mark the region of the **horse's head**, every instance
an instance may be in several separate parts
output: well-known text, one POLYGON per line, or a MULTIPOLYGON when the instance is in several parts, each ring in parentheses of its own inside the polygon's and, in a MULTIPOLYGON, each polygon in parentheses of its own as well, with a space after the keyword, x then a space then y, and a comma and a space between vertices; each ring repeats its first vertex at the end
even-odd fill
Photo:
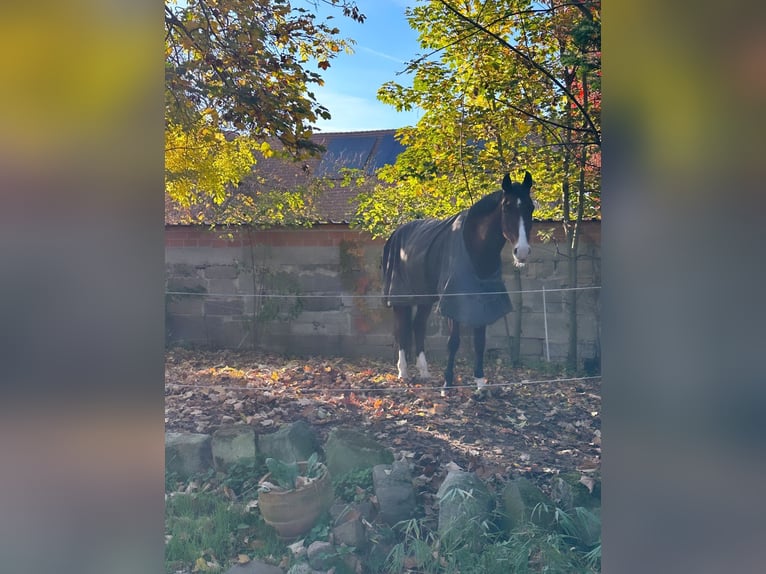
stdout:
POLYGON ((512 183, 509 174, 505 175, 502 182, 502 197, 501 222, 503 235, 513 247, 513 255, 514 263, 518 268, 524 265, 530 253, 529 237, 532 226, 532 216, 534 208, 530 193, 533 182, 530 172, 526 172, 523 183, 512 183))

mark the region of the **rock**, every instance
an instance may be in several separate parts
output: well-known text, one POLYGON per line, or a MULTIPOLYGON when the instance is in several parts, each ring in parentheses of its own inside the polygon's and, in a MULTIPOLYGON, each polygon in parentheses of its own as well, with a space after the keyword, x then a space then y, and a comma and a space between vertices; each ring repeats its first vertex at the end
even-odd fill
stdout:
POLYGON ((563 473, 553 479, 551 483, 551 499, 558 504, 560 508, 568 511, 576 507, 582 507, 591 509, 600 506, 600 485, 596 480, 594 483, 593 494, 581 481, 581 474, 574 472, 563 473))
POLYGON ((346 514, 353 510, 358 511, 363 519, 370 522, 373 520, 376 513, 372 503, 368 500, 364 500, 360 502, 349 503, 340 501, 333 504, 329 511, 332 519, 335 523, 339 523, 343 521, 346 514))
POLYGON ((317 437, 312 428, 304 420, 282 426, 276 433, 260 435, 257 442, 259 451, 269 457, 275 458, 285 462, 306 461, 314 452, 321 454, 322 450, 317 437))
POLYGON ((326 462, 331 475, 338 478, 350 471, 362 468, 371 468, 379 464, 392 464, 394 455, 387 449, 365 434, 349 429, 335 429, 330 432, 325 446, 326 462))
POLYGON ((343 562, 346 568, 346 572, 351 572, 357 574, 362 574, 363 570, 364 570, 362 561, 361 561, 360 557, 353 553, 348 553, 343 556, 343 562))
POLYGON ((503 508, 502 512, 506 529, 510 531, 530 521, 544 528, 548 528, 553 524, 554 518, 553 502, 547 497, 533 484, 527 478, 518 478, 509 482, 503 490, 501 495, 503 508))
POLYGON ((398 461, 390 465, 376 465, 373 469, 373 480, 374 490, 379 506, 379 516, 383 521, 392 526, 397 523, 412 517, 415 510, 415 493, 412 481, 412 477, 407 463, 403 461, 398 461))
POLYGON ((306 549, 304 545, 304 540, 302 539, 288 545, 288 548, 292 554, 296 558, 300 558, 306 555, 306 549))
POLYGON ((383 567, 389 559, 389 556, 394 547, 394 543, 381 538, 369 550, 365 558, 365 564, 369 567, 375 565, 377 569, 370 568, 368 571, 372 572, 385 571, 383 567))
POLYGON ((353 548, 357 550, 363 550, 367 544, 366 532, 360 517, 359 519, 350 520, 332 528, 332 532, 337 542, 353 548))
POLYGON ((212 467, 211 442, 211 435, 205 434, 167 432, 165 436, 165 467, 167 473, 176 473, 181 479, 186 479, 194 475, 206 472, 212 467))
POLYGON ((482 524, 489 519, 490 514, 494 507, 494 500, 484 483, 473 473, 456 470, 452 470, 447 475, 437 493, 439 507, 438 530, 442 539, 448 539, 453 536, 461 537, 472 546, 480 544, 483 529, 482 524))
POLYGON ((582 481, 582 474, 575 472, 570 472, 561 474, 553 479, 551 485, 551 498, 571 518, 571 527, 564 533, 574 537, 587 547, 593 547, 600 541, 601 531, 600 506, 600 481, 589 478, 593 491, 592 493, 582 481))
POLYGON ((346 511, 340 514, 334 521, 332 532, 336 542, 352 547, 358 550, 363 550, 367 543, 366 532, 362 521, 363 517, 362 512, 353 505, 349 505, 346 511))
POLYGON ((314 541, 308 548, 307 553, 310 566, 315 569, 322 570, 328 570, 334 565, 337 560, 337 553, 334 547, 331 543, 323 541, 314 541))
POLYGON ((246 564, 238 564, 233 566, 224 573, 226 574, 284 574, 284 571, 279 567, 256 561, 251 561, 246 564))
POLYGON ((312 568, 308 563, 304 562, 294 564, 288 571, 287 574, 317 574, 317 571, 312 568))
POLYGON ((212 456, 214 465, 217 470, 224 471, 237 463, 254 463, 256 454, 256 437, 253 428, 246 425, 230 425, 221 427, 213 433, 211 443, 212 456))

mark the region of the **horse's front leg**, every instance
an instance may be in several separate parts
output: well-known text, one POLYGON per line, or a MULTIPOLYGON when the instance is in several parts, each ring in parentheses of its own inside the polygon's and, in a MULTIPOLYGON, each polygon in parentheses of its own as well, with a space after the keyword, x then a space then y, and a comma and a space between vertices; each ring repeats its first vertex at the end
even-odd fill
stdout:
POLYGON ((415 343, 416 365, 419 375, 423 379, 428 379, 430 376, 424 350, 427 322, 432 306, 430 305, 418 305, 413 322, 413 328, 415 343))
POLYGON ((486 326, 482 326, 474 328, 474 345, 475 357, 474 380, 478 390, 482 390, 486 384, 486 379, 484 376, 484 367, 483 369, 485 347, 486 345, 486 326))
POLYGON ((448 340, 448 353, 447 366, 445 372, 445 380, 444 389, 442 392, 443 396, 446 390, 453 385, 454 377, 454 369, 455 357, 460 345, 460 326, 458 322, 448 318, 449 337, 448 340))
POLYGON ((395 339, 398 350, 398 358, 397 363, 398 379, 407 380, 407 356, 411 349, 412 315, 410 306, 393 306, 394 316, 394 331, 395 339))

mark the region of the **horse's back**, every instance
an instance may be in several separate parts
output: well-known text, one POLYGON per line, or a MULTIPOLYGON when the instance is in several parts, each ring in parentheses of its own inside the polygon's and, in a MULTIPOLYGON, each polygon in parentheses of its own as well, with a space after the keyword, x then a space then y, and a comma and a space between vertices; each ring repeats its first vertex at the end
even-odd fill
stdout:
POLYGON ((446 220, 428 219, 415 220, 402 225, 393 232, 384 246, 382 266, 384 303, 388 306, 397 305, 413 305, 432 304, 438 299, 437 292, 443 245, 451 230, 455 216, 446 220))
POLYGON ((466 248, 463 236, 465 212, 444 220, 428 219, 412 221, 396 229, 384 246, 383 261, 384 305, 389 306, 406 306, 439 303, 439 312, 444 316, 469 326, 480 326, 492 323, 513 309, 504 285, 500 266, 489 276, 482 278, 478 276, 466 248))

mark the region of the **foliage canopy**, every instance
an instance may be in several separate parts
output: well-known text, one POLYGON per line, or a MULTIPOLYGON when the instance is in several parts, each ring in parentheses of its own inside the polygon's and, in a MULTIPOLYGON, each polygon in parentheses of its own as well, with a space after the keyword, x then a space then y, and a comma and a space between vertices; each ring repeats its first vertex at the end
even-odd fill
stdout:
POLYGON ((406 66, 415 75, 411 88, 392 81, 379 88, 378 98, 402 111, 419 107, 425 112, 416 126, 399 130, 399 137, 406 148, 394 165, 383 168, 377 175, 385 184, 361 196, 356 223, 376 235, 384 235, 403 222, 420 217, 444 217, 466 207, 498 187, 503 173, 510 172, 513 178, 529 169, 536 183, 537 218, 567 219, 581 207, 583 217, 599 216, 600 125, 600 1, 565 3, 559 1, 491 0, 455 3, 444 0, 427 0, 406 11, 411 26, 418 31, 422 52, 406 66), (581 195, 564 193, 565 182, 575 184, 580 166, 584 175, 584 191, 581 195))
POLYGON ((352 41, 342 38, 330 15, 322 19, 316 14, 319 3, 335 7, 345 16, 363 23, 365 17, 351 0, 309 0, 296 6, 285 0, 165 0, 165 124, 166 191, 173 201, 185 206, 201 202, 220 205, 242 179, 249 174, 258 156, 276 153, 266 141, 278 142, 279 153, 292 157, 317 151, 318 146, 311 142, 312 126, 319 118, 330 118, 329 111, 318 102, 309 86, 322 84, 321 72, 310 70, 312 65, 324 71, 338 53, 351 50, 352 41))

